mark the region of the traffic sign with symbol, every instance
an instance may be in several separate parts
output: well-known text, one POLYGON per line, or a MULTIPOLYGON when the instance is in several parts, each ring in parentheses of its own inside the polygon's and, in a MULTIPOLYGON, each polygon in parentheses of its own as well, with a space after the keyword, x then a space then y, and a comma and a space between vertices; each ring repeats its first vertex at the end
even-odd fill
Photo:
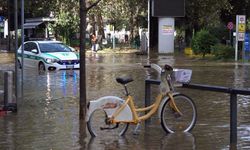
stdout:
POLYGON ((245 32, 245 24, 240 23, 238 26, 238 31, 241 32, 245 32))
POLYGON ((229 30, 232 30, 234 26, 233 22, 228 22, 227 27, 229 30))

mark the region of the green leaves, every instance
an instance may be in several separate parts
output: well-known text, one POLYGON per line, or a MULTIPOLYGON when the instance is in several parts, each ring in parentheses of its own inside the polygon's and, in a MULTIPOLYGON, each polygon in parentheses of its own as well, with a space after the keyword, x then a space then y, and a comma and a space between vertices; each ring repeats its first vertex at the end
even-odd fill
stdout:
POLYGON ((211 34, 206 30, 203 29, 196 33, 196 34, 192 40, 192 42, 191 46, 193 50, 194 53, 197 54, 202 54, 202 55, 204 59, 205 55, 211 52, 211 47, 215 45, 216 43, 217 45, 218 40, 211 34))

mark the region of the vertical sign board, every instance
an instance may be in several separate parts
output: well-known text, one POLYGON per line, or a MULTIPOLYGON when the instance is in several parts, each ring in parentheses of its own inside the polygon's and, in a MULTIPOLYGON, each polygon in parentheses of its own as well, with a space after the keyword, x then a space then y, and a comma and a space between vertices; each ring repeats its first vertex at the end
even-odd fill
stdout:
POLYGON ((174 51, 174 18, 168 18, 160 17, 159 19, 158 17, 159 24, 158 39, 159 37, 158 44, 158 52, 163 54, 164 53, 173 53, 174 51))
POLYGON ((0 27, 3 27, 4 25, 4 17, 2 16, 0 16, 0 27))
POLYGON ((245 55, 245 59, 249 60, 249 53, 250 55, 249 51, 250 53, 249 40, 249 33, 245 33, 245 37, 244 46, 245 55))
POLYGON ((0 16, 0 23, 4 21, 4 17, 2 16, 0 16))
MULTIPOLYGON (((236 18, 236 37, 235 52, 235 61, 239 60, 238 59, 238 41, 243 41, 245 40, 245 36, 246 22, 246 16, 244 15, 237 15, 236 18)), ((243 53, 244 55, 244 51, 243 49, 243 53)))

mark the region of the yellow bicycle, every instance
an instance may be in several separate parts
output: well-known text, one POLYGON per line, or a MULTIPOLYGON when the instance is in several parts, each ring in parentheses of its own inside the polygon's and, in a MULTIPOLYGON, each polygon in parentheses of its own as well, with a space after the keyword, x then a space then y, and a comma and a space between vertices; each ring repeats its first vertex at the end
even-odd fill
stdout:
POLYGON ((170 66, 166 65, 162 68, 156 64, 152 64, 145 66, 154 69, 159 73, 161 79, 160 88, 161 89, 153 104, 147 107, 143 108, 136 108, 133 97, 129 93, 126 85, 134 80, 130 77, 120 77, 116 78, 116 81, 124 86, 125 91, 126 95, 126 99, 124 100, 121 98, 114 96, 106 96, 89 102, 88 107, 86 119, 87 123, 87 127, 92 137, 93 136, 105 136, 108 134, 116 134, 122 136, 125 134, 128 128, 129 124, 133 124, 138 125, 143 121, 149 118, 153 115, 158 111, 158 116, 162 127, 167 133, 182 132, 187 132, 191 130, 195 126, 197 115, 196 106, 191 98, 181 93, 175 92, 174 87, 174 82, 184 83, 188 83, 191 78, 192 70, 184 69, 174 69, 170 66), (143 115, 139 115, 140 112, 147 112, 143 115))

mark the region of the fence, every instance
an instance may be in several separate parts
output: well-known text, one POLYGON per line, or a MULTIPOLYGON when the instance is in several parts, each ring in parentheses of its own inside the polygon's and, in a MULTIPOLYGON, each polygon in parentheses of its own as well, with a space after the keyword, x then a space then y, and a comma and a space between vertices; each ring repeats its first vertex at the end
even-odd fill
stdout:
MULTIPOLYGON (((230 94, 230 144, 237 144, 237 96, 238 94, 243 95, 250 95, 250 90, 246 90, 230 88, 226 87, 216 86, 207 85, 195 84, 183 84, 183 86, 181 87, 185 88, 201 90, 217 92, 226 93, 230 94)), ((145 81, 145 106, 149 106, 150 105, 151 93, 151 85, 154 84, 159 85, 160 83, 160 81, 158 80, 154 80, 148 79, 146 80, 145 81)), ((147 124, 151 121, 149 120, 145 122, 147 124)))

